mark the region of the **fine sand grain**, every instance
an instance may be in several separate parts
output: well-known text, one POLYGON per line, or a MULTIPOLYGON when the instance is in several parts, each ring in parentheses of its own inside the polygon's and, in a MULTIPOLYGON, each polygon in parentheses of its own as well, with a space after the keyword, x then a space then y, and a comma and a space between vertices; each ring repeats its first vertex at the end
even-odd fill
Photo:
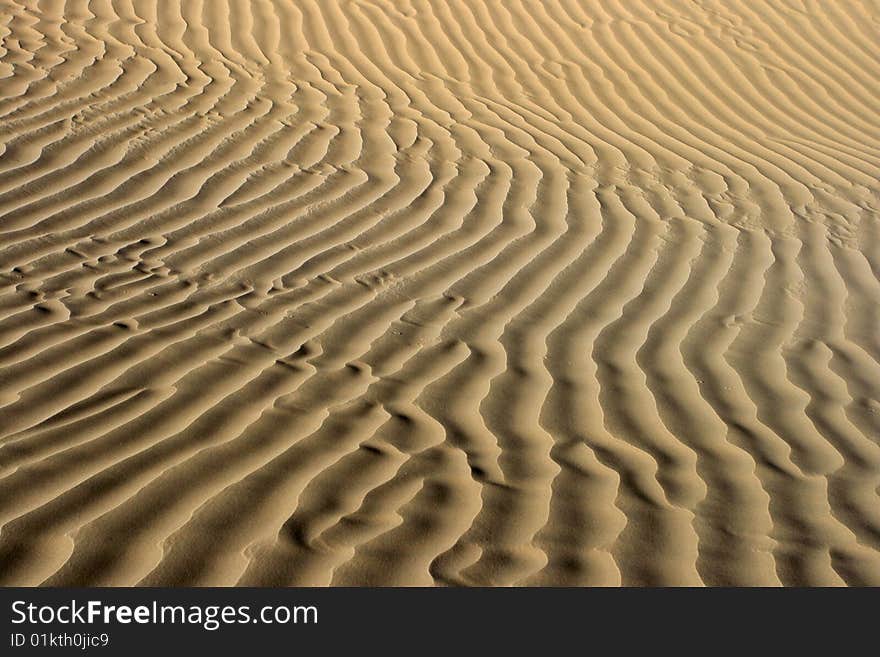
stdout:
POLYGON ((0 585, 880 585, 880 4, 865 0, 0 0, 0 585))

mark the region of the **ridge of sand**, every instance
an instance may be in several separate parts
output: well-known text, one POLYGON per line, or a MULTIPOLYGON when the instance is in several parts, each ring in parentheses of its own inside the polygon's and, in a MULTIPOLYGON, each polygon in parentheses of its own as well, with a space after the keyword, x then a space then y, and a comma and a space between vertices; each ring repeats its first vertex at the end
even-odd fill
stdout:
POLYGON ((104 0, 92 2, 0 0, 0 585, 53 585, 880 585, 880 7, 874 2, 614 0, 104 0))

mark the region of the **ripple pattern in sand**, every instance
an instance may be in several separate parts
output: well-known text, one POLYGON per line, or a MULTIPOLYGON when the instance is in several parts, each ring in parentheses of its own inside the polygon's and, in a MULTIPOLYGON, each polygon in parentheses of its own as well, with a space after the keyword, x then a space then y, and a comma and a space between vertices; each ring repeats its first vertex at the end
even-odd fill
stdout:
POLYGON ((567 0, 0 0, 0 585, 880 585, 880 7, 873 1, 567 0))

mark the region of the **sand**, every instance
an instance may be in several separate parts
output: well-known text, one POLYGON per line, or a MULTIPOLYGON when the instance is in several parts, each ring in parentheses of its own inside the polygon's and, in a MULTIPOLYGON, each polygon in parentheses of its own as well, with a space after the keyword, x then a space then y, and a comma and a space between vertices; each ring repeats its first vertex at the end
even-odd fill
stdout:
POLYGON ((865 1, 487 0, 0 0, 0 585, 880 585, 880 4, 865 1))

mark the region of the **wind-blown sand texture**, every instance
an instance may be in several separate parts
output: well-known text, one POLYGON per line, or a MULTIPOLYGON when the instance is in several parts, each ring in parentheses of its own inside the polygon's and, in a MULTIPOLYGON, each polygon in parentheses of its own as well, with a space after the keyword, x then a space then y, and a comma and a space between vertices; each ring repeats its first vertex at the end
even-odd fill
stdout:
POLYGON ((0 0, 0 564, 0 583, 24 585, 880 585, 880 8, 875 2, 611 0, 0 0))

